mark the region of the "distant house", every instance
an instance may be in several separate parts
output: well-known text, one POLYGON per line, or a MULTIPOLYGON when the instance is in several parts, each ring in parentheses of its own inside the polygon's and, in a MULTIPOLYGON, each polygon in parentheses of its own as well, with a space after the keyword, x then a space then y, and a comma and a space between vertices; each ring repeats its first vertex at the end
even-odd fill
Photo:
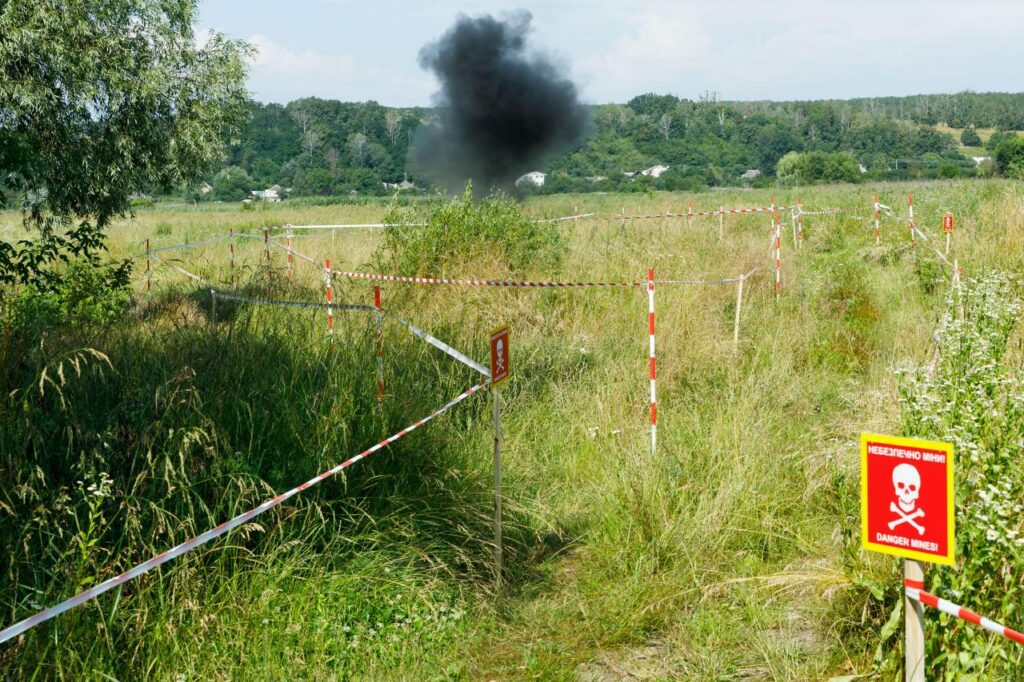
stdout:
POLYGON ((865 174, 869 171, 868 170, 863 164, 858 164, 859 170, 861 174, 865 174))
POLYGON ((400 191, 416 189, 415 184, 405 179, 399 183, 388 183, 386 182, 382 183, 386 191, 387 190, 398 190, 400 191))
POLYGON ((519 186, 527 182, 532 184, 537 187, 541 187, 545 184, 546 174, 539 171, 532 171, 534 172, 529 172, 521 176, 515 181, 515 185, 519 186))
POLYGON ((199 189, 201 195, 206 195, 212 192, 213 190, 212 186, 208 182, 203 182, 199 189))
POLYGON ((640 175, 649 177, 658 178, 665 172, 670 169, 668 165, 659 164, 638 172, 640 175))
POLYGON ((971 159, 975 162, 976 166, 981 166, 983 162, 987 161, 991 161, 992 157, 990 156, 972 156, 971 159))
POLYGON ((749 169, 740 176, 740 179, 745 180, 753 180, 762 175, 761 170, 757 169, 749 169))
POLYGON ((599 176, 586 176, 585 179, 593 183, 600 182, 608 179, 607 176, 597 175, 599 176))
POLYGON ((280 186, 276 185, 264 190, 254 190, 250 192, 251 199, 256 200, 260 200, 265 202, 276 203, 280 202, 282 199, 280 195, 280 186))

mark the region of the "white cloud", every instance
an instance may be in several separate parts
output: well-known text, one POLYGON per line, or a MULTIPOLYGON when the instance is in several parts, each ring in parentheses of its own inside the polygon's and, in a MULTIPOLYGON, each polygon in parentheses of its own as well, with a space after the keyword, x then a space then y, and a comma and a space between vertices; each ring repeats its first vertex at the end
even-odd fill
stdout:
POLYGON ((626 19, 627 30, 619 35, 607 52, 584 60, 579 69, 584 78, 586 91, 600 90, 602 94, 611 93, 618 100, 648 91, 669 92, 689 92, 692 88, 692 76, 716 70, 711 41, 695 14, 682 8, 661 7, 653 10, 634 13, 626 19))
POLYGON ((254 68, 276 76, 292 76, 304 78, 312 76, 318 77, 329 76, 352 76, 354 69, 354 60, 350 57, 342 55, 325 55, 308 49, 298 52, 279 44, 262 34, 255 34, 249 38, 249 42, 258 50, 253 63, 254 68))
POLYGON ((256 100, 282 102, 310 96, 347 101, 364 101, 373 99, 392 106, 410 106, 426 102, 435 84, 433 77, 413 75, 385 68, 373 63, 365 64, 348 55, 329 54, 308 49, 299 51, 281 44, 263 34, 256 33, 247 40, 259 51, 253 59, 249 85, 256 100))

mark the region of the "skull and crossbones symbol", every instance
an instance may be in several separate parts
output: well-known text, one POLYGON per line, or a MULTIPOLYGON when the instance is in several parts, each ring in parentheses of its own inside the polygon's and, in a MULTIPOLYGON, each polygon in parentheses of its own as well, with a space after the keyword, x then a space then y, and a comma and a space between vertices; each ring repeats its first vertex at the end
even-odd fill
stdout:
POLYGON ((496 342, 496 360, 497 368, 498 372, 504 371, 505 367, 504 353, 503 351, 504 347, 503 340, 499 338, 496 342))
POLYGON ((921 479, 920 474, 914 466, 906 463, 902 463, 893 468, 892 479, 896 501, 890 503, 890 510, 900 517, 887 524, 891 531, 901 524, 906 523, 915 528, 920 536, 924 533, 925 527, 914 520, 925 516, 925 511, 919 508, 915 510, 921 489, 921 479))

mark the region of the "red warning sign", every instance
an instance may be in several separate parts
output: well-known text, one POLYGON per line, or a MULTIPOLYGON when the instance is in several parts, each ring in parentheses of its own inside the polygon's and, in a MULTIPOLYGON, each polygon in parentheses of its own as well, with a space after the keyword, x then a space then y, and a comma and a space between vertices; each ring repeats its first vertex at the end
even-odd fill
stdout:
POLYGON ((952 213, 947 213, 943 215, 943 233, 954 233, 954 217, 952 213))
POLYGON ((954 561, 954 511, 953 446, 949 443, 867 434, 861 434, 861 540, 864 549, 922 561, 952 565, 954 561))
POLYGON ((509 327, 504 327, 491 334, 490 342, 491 360, 491 382, 492 386, 498 385, 508 378, 510 374, 509 327))

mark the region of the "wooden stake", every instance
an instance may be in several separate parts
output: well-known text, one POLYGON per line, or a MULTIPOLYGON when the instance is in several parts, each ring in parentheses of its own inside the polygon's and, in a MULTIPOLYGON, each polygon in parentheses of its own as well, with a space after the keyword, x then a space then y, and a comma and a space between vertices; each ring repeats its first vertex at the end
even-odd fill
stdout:
POLYGON ((229 230, 230 260, 230 283, 234 289, 235 284, 235 243, 233 228, 229 230))
POLYGON ((502 585, 503 558, 502 509, 501 486, 501 456, 502 434, 500 416, 500 404, 499 387, 492 385, 493 411, 493 463, 494 485, 494 566, 496 590, 500 592, 502 585))
POLYGON ((741 311, 744 283, 746 275, 741 273, 738 283, 734 327, 734 351, 738 351, 739 332, 741 311))
POLYGON ((720 206, 719 217, 719 241, 722 241, 723 237, 724 227, 724 206, 720 206))
MULTIPOLYGON (((905 628, 905 682, 925 682, 925 647, 923 606, 919 601, 911 599, 904 591, 905 628)), ((911 580, 923 585, 924 577, 923 563, 914 560, 904 559, 904 570, 905 580, 911 580)))
POLYGON ((271 258, 269 246, 269 227, 264 226, 264 234, 265 254, 266 260, 269 262, 271 258))
POLYGON ((377 360, 377 378, 378 390, 377 399, 378 409, 382 406, 384 387, 383 364, 383 329, 382 322, 381 293, 379 285, 374 287, 374 305, 376 309, 377 360))
POLYGON ((151 310, 152 307, 151 302, 151 274, 152 270, 151 265, 151 252, 150 241, 147 237, 146 242, 146 268, 147 310, 151 310))

